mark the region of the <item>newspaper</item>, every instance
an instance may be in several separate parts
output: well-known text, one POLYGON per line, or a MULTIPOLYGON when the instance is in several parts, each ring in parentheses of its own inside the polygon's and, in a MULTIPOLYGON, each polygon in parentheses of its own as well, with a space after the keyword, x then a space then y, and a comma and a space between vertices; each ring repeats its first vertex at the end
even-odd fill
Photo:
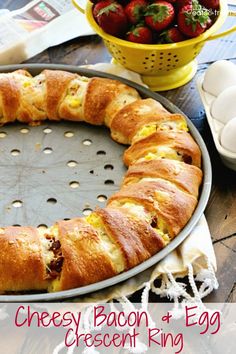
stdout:
POLYGON ((77 37, 95 34, 87 22, 85 16, 81 14, 72 4, 71 0, 34 0, 22 8, 12 12, 4 9, 0 11, 0 65, 20 63, 43 51, 47 48, 64 42, 77 37))

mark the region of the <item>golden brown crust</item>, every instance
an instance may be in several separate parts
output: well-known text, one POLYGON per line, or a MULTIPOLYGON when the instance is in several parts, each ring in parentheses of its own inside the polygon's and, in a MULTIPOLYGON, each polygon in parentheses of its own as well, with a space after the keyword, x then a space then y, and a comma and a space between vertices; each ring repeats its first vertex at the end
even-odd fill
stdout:
POLYGON ((116 114, 112 120, 111 126, 112 138, 120 143, 127 144, 131 144, 133 138, 136 134, 140 128, 147 124, 155 123, 159 125, 164 122, 169 121, 175 121, 180 120, 185 123, 184 117, 180 115, 173 115, 166 110, 160 103, 150 98, 147 99, 141 99, 129 104, 123 108, 116 114))
POLYGON ((186 132, 170 132, 161 131, 154 133, 143 139, 138 141, 132 145, 125 151, 124 156, 124 163, 128 166, 134 163, 138 160, 145 157, 149 153, 156 153, 157 147, 164 146, 169 147, 174 150, 177 154, 181 156, 182 160, 187 163, 200 167, 201 165, 201 154, 200 150, 198 146, 190 134, 186 132))
POLYGON ((8 227, 0 229, 0 292, 9 291, 43 290, 46 290, 48 285, 46 270, 46 267, 43 259, 41 246, 39 236, 37 229, 30 227, 8 227))
POLYGON ((197 167, 179 161, 167 159, 158 159, 156 160, 142 161, 142 162, 131 165, 128 170, 124 178, 123 182, 123 186, 133 183, 137 183, 140 180, 144 178, 160 178, 165 179, 175 184, 181 189, 191 194, 197 198, 199 189, 202 179, 202 171, 197 167))
POLYGON ((139 264, 152 256, 164 247, 164 243, 161 237, 153 229, 148 223, 139 219, 129 216, 121 210, 112 208, 100 209, 95 211, 102 219, 106 232, 114 241, 118 245, 122 252, 125 260, 125 270, 129 269, 139 264))
POLYGON ((71 83, 69 82, 78 76, 79 75, 68 72, 56 70, 55 71, 51 70, 44 70, 43 73, 45 75, 46 79, 46 107, 47 115, 48 119, 53 120, 60 120, 60 118, 58 113, 59 105, 66 93, 68 84, 71 83))
POLYGON ((114 268, 110 259, 101 247, 99 238, 96 230, 83 219, 81 218, 77 218, 67 221, 60 221, 57 223, 59 238, 61 245, 62 254, 64 258, 60 280, 60 290, 64 290, 82 286, 100 281, 116 275, 114 268))
POLYGON ((32 78, 32 75, 25 69, 17 69, 19 70, 15 70, 13 73, 13 74, 22 75, 27 77, 32 78))
POLYGON ((101 125, 105 123, 109 126, 109 122, 118 110, 126 104, 125 100, 129 100, 129 95, 134 96, 134 100, 138 99, 139 96, 136 90, 115 80, 95 77, 91 79, 88 85, 84 101, 84 120, 91 124, 97 125, 101 125), (123 101, 119 102, 115 102, 115 100, 120 94, 124 95, 123 101))
POLYGON ((2 108, 2 117, 0 117, 0 124, 2 125, 9 122, 14 122, 16 118, 16 113, 20 104, 20 94, 18 86, 14 79, 11 78, 7 75, 3 74, 0 78, 0 104, 2 108))
POLYGON ((108 206, 119 206, 113 201, 120 202, 134 202, 143 205, 147 210, 154 211, 158 217, 161 217, 164 221, 168 228, 167 232, 169 233, 170 237, 176 236, 187 222, 191 216, 196 206, 197 202, 196 198, 182 191, 173 184, 161 179, 153 181, 143 181, 123 187, 120 191, 112 195, 108 202, 108 206))

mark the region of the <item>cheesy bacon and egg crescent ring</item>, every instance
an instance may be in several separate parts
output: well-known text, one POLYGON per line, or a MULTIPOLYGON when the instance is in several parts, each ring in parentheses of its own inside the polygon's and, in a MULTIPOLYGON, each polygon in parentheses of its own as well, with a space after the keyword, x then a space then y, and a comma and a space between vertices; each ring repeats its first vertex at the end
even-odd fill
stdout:
POLYGON ((8 227, 0 229, 0 292, 48 291, 52 292, 79 287, 107 279, 134 267, 154 255, 169 243, 181 230, 192 216, 198 201, 199 188, 202 180, 201 161, 201 152, 197 144, 189 133, 185 118, 180 114, 170 113, 158 102, 151 98, 142 99, 136 90, 116 80, 96 77, 88 78, 71 72, 46 70, 33 78, 27 70, 18 70, 12 73, 0 74, 0 125, 17 121, 37 125, 47 119, 56 121, 64 119, 74 121, 83 121, 96 125, 106 125, 111 131, 111 137, 119 143, 130 145, 124 155, 124 161, 128 168, 119 191, 112 196, 104 209, 97 209, 88 216, 75 218, 67 221, 59 221, 49 228, 44 230, 31 227, 8 227))

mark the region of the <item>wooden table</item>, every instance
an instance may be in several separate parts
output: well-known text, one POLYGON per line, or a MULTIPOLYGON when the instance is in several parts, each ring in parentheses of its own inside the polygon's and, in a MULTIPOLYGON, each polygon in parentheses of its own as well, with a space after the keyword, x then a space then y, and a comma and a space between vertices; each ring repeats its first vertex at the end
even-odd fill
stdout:
MULTIPOLYGON (((195 78, 188 84, 178 89, 161 93, 169 99, 185 112, 198 128, 202 135, 209 150, 211 156, 213 172, 213 183, 212 190, 208 205, 205 212, 212 236, 218 264, 218 270, 217 275, 220 286, 218 290, 208 296, 206 301, 217 302, 236 302, 236 237, 236 173, 226 168, 221 162, 215 149, 209 129, 206 121, 203 107, 196 88, 195 78)), ((28 63, 54 63, 78 65, 89 64, 100 62, 109 62, 111 58, 105 48, 101 39, 96 36, 88 36, 90 37, 79 38, 49 49, 29 60, 28 63)), ((198 58, 199 64, 197 75, 200 75, 207 67, 212 62, 219 59, 230 59, 236 63, 236 35, 232 35, 223 39, 212 42, 206 46, 198 58)), ((16 9, 21 7, 30 1, 25 0, 1 0, 0 8, 16 9)), ((150 301, 160 301, 156 296, 151 295, 150 301)), ((135 294, 132 301, 138 301, 140 294, 135 294)), ((231 22, 236 21, 234 17, 231 22)))

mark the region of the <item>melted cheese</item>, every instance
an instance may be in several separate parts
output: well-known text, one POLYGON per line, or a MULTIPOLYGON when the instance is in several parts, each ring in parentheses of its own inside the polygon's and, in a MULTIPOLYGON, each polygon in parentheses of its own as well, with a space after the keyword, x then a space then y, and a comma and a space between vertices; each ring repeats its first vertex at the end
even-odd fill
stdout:
POLYGON ((140 205, 133 203, 129 202, 125 202, 121 207, 122 209, 126 209, 129 213, 133 215, 139 219, 146 220, 144 221, 150 222, 151 218, 152 218, 151 213, 146 210, 142 205, 140 205))
POLYGON ((106 252, 113 264, 115 269, 118 273, 122 272, 125 268, 125 264, 122 252, 118 246, 106 232, 106 231, 103 225, 102 219, 95 213, 91 213, 90 215, 86 217, 87 222, 95 228, 98 234, 100 241, 100 248, 101 246, 103 252, 106 252))
POLYGON ((50 246, 50 243, 48 239, 46 239, 45 234, 46 233, 48 233, 48 230, 43 230, 39 228, 38 227, 38 231, 39 233, 41 246, 42 254, 44 261, 46 265, 46 267, 48 267, 53 259, 54 259, 54 252, 49 250, 50 246))

